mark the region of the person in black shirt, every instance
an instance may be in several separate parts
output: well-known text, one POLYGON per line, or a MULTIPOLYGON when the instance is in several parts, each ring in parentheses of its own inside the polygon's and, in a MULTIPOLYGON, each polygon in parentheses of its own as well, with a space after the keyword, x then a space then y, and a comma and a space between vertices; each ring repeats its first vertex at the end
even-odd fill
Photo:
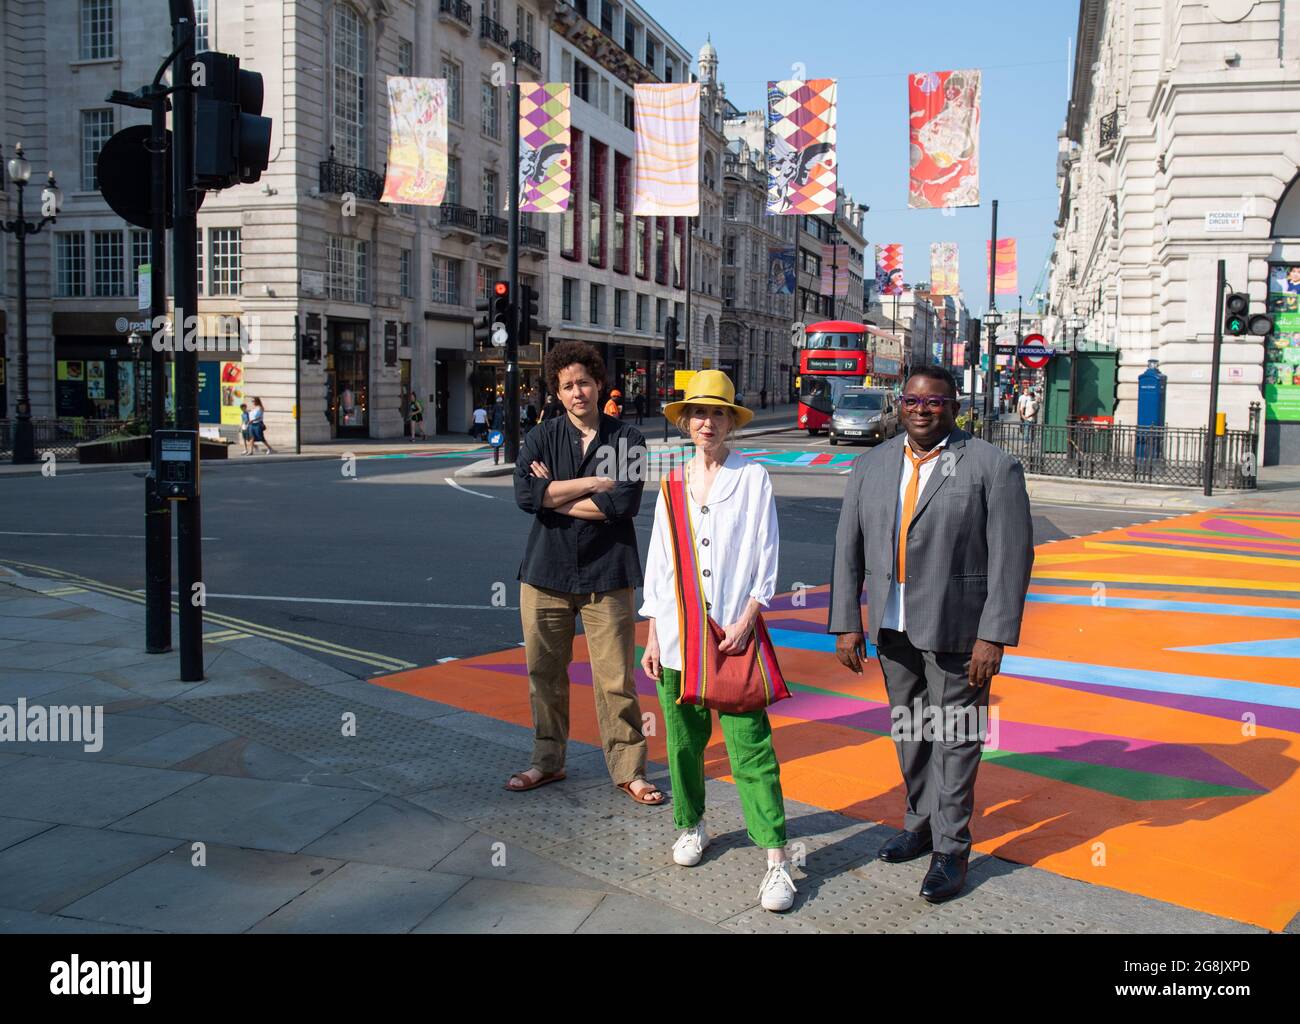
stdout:
POLYGON ((607 767, 614 783, 641 804, 662 804, 665 795, 645 779, 646 748, 635 684, 634 590, 643 582, 634 521, 640 505, 648 453, 643 435, 631 425, 601 414, 598 402, 606 378, 603 362, 597 350, 581 342, 562 342, 546 356, 545 370, 552 394, 557 394, 565 412, 547 420, 523 439, 514 476, 517 505, 535 518, 518 576, 535 736, 531 767, 510 777, 505 788, 518 792, 563 779, 569 720, 569 679, 576 615, 581 615, 588 648, 597 716, 607 767))

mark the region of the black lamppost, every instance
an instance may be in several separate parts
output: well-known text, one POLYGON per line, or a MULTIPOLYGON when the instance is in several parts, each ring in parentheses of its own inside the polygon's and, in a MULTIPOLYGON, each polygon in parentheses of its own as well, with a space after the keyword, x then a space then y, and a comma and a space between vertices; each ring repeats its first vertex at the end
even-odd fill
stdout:
POLYGON ((24 156, 20 142, 15 149, 15 156, 7 162, 7 174, 17 187, 17 216, 14 220, 0 223, 0 231, 16 235, 18 255, 19 352, 18 365, 18 389, 12 462, 16 464, 30 464, 36 462, 33 427, 31 422, 28 365, 28 339, 25 247, 27 236, 39 233, 47 223, 54 223, 62 197, 52 170, 48 174, 47 184, 42 193, 42 210, 53 210, 36 222, 28 222, 24 215, 24 190, 30 178, 31 166, 24 156))
POLYGON ((1003 322, 1003 316, 992 306, 982 318, 982 328, 985 335, 985 344, 987 363, 987 369, 985 375, 985 393, 984 397, 985 409, 985 439, 992 441, 994 416, 993 411, 993 394, 996 379, 997 333, 1003 322))
POLYGON ((133 360, 133 377, 132 410, 134 419, 142 418, 141 414, 140 391, 140 382, 142 374, 142 365, 140 361, 140 356, 143 346, 143 339, 138 331, 132 331, 128 340, 133 360))
POLYGON ((1069 416, 1072 422, 1077 414, 1078 360, 1079 356, 1078 337, 1086 321, 1080 316, 1076 314, 1068 318, 1068 326, 1071 330, 1073 336, 1071 358, 1069 404, 1069 416))

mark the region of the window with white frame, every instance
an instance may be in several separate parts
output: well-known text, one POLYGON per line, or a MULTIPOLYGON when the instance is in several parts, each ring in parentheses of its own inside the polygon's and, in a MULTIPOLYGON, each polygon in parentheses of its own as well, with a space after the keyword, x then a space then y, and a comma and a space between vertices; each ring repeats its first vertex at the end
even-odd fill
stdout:
POLYGON ((365 122, 365 83, 366 27, 360 15, 348 4, 340 3, 334 7, 333 72, 333 104, 332 137, 335 159, 344 164, 356 166, 363 163, 365 122))
POLYGON ((533 13, 529 11, 520 3, 516 9, 516 39, 520 40, 530 46, 535 44, 535 21, 533 13))
POLYGON ((91 60, 111 58, 114 54, 114 33, 113 12, 114 0, 81 0, 81 11, 80 59, 91 60))
POLYGON ((96 163, 99 154, 104 145, 114 133, 115 115, 111 108, 102 110, 82 110, 82 170, 81 185, 83 191, 89 192, 98 191, 96 163))
POLYGON ((487 264, 479 263, 476 268, 476 276, 475 291, 476 297, 489 300, 493 299, 493 287, 502 277, 503 270, 499 267, 487 264))
POLYGON ((461 205, 461 162, 459 156, 449 155, 447 165, 447 178, 443 204, 461 205))
POLYGON ((330 298, 350 302, 365 303, 369 300, 368 279, 368 242, 337 236, 329 236, 327 253, 327 293, 330 298))
POLYGON ((462 123, 462 68, 459 63, 447 57, 443 57, 441 67, 442 76, 447 82, 447 101, 448 117, 452 122, 462 123))
POLYGON ((128 294, 139 296, 139 277, 138 272, 140 265, 151 263, 151 253, 150 236, 148 232, 139 230, 132 230, 130 234, 131 238, 130 271, 127 283, 128 294))
POLYGON ((498 88, 485 78, 481 84, 481 129, 484 134, 495 139, 500 138, 500 116, 498 88))
POLYGON ((211 48, 210 35, 210 14, 211 0, 194 0, 195 18, 195 52, 202 52, 211 48))
POLYGON ((662 298, 656 298, 656 305, 655 333, 659 334, 663 333, 665 321, 667 316, 667 301, 662 298))
POLYGON ((399 255, 399 293, 402 298, 411 298, 411 271, 412 251, 408 249, 401 249, 399 255))
POLYGON ((562 301, 561 316, 563 321, 572 322, 576 319, 576 312, 575 308, 577 289, 577 280, 565 276, 562 280, 562 301))
POLYGON ((486 215, 500 216, 498 205, 499 190, 498 185, 498 175, 496 171, 484 168, 482 175, 482 207, 481 212, 486 215))
POLYGON ((240 295, 242 261, 241 256, 241 228, 211 228, 209 232, 210 267, 209 288, 209 295, 240 295))
POLYGON ((648 297, 643 294, 637 294, 635 301, 635 330, 639 332, 643 332, 647 330, 646 324, 648 308, 648 297))
POLYGON ((590 323, 594 325, 599 325, 601 320, 603 301, 603 287, 594 283, 590 283, 589 315, 590 323))
POLYGON ((628 292, 621 289, 615 289, 614 294, 614 326, 618 328, 626 327, 628 296, 628 292))
POLYGON ((125 261, 122 231, 94 231, 92 237, 93 295, 99 297, 114 297, 126 294, 125 283, 125 261))
POLYGON ((461 304, 460 289, 462 261, 434 254, 431 259, 431 301, 446 304, 457 305, 461 304))
POLYGON ((204 258, 203 231, 200 229, 196 231, 196 266, 197 294, 203 295, 205 282, 204 273, 204 258))
POLYGON ((86 257, 84 232, 55 232, 56 248, 57 294, 62 297, 79 297, 86 295, 86 257))
POLYGON ((414 58, 413 43, 409 40, 399 37, 398 44, 397 65, 398 75, 402 77, 408 77, 414 74, 414 58))

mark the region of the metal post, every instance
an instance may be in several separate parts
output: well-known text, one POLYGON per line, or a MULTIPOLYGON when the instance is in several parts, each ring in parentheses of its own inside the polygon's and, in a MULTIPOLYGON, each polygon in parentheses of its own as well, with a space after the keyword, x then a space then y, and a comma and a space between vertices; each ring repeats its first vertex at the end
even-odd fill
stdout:
POLYGON ((1226 265, 1224 260, 1219 260, 1217 266, 1217 279, 1213 345, 1208 416, 1208 423, 1204 448, 1204 496, 1212 496, 1217 417, 1217 392, 1219 383, 1221 354, 1223 335, 1223 311, 1226 282, 1226 265))
POLYGON ((26 268, 26 237, 28 229, 24 211, 24 182, 17 181, 17 218, 15 222, 18 253, 19 354, 18 365, 18 388, 13 457, 13 464, 31 464, 36 462, 33 427, 31 422, 28 365, 28 322, 26 268))
MULTIPOLYGON (((172 78, 175 86, 173 106, 173 252, 174 320, 172 336, 178 342, 185 334, 184 319, 197 314, 196 243, 196 192, 194 183, 195 99, 189 83, 194 57, 194 0, 169 0, 174 44, 178 52, 172 78)), ((196 485, 194 498, 179 502, 177 532, 180 671, 181 681, 201 681, 204 676, 202 644, 203 621, 200 488, 196 485)), ((198 391, 197 352, 187 352, 181 344, 176 353, 175 412, 177 429, 198 432, 198 391)), ((196 484, 201 478, 201 458, 195 465, 196 484)))
POLYGON ((691 364, 691 337, 692 257, 692 239, 694 224, 694 217, 688 217, 685 245, 685 280, 686 284, 685 293, 684 322, 685 336, 684 369, 690 370, 691 364))
POLYGON ((519 181, 520 165, 519 158, 520 136, 519 120, 520 92, 518 74, 519 53, 517 40, 512 49, 513 80, 510 89, 510 150, 509 154, 510 194, 508 229, 508 274, 510 305, 507 316, 505 442, 507 463, 515 463, 519 450, 519 382, 518 363, 519 355, 520 301, 519 282, 520 190, 519 181))

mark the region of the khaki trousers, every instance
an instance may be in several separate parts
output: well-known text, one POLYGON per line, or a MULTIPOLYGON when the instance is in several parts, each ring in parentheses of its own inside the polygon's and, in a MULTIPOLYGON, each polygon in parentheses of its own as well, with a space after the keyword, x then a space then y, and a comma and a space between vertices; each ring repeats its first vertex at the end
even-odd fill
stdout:
POLYGON ((571 594, 521 584, 521 615, 527 657, 535 740, 531 766, 547 774, 563 769, 569 730, 569 673, 577 615, 581 615, 589 652, 597 717, 608 772, 617 786, 645 776, 646 748, 635 684, 634 590, 630 588, 601 593, 571 594))

